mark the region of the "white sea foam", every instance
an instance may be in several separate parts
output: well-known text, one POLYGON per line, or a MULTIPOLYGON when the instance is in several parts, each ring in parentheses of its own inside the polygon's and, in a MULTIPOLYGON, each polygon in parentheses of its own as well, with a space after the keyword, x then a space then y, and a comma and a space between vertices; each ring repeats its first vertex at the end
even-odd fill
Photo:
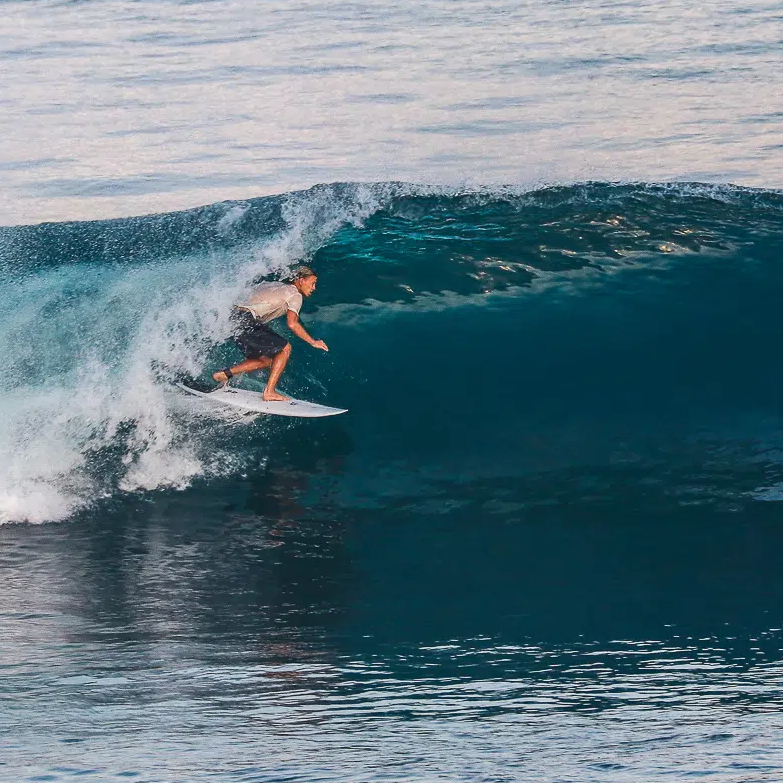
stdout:
MULTIPOLYGON (((196 401, 183 400, 161 376, 160 366, 197 375, 204 370, 215 347, 228 340, 230 309, 260 274, 279 273, 308 256, 345 222, 359 222, 378 208, 378 196, 372 189, 359 187, 339 199, 331 189, 292 195, 282 210, 288 227, 271 238, 239 250, 132 265, 101 265, 80 263, 44 269, 37 274, 3 281, 7 305, 0 317, 0 348, 7 371, 17 382, 0 389, 0 522, 41 522, 63 520, 108 494, 185 487, 196 477, 237 469, 236 457, 217 445, 216 428, 229 426, 223 416, 210 417, 196 401)), ((223 232, 242 219, 245 209, 231 207, 221 223, 223 232)))

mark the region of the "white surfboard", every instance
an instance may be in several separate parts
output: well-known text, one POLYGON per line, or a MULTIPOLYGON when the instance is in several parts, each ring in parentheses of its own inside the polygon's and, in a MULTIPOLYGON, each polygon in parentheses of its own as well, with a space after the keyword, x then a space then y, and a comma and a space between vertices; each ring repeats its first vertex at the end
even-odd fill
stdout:
POLYGON ((292 417, 314 418, 332 416, 347 412, 347 409, 335 408, 292 398, 286 401, 265 401, 261 393, 247 390, 224 386, 212 391, 201 391, 176 381, 175 386, 191 394, 219 404, 235 407, 245 412, 269 414, 292 417))

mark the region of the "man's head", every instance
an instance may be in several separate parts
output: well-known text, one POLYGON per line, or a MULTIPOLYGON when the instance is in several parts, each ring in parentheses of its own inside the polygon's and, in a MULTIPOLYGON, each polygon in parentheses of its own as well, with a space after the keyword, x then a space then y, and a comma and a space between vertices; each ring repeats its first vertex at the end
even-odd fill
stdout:
POLYGON ((317 275, 309 266, 298 266, 293 271, 293 278, 292 283, 299 291, 303 296, 308 297, 315 291, 317 280, 317 275))

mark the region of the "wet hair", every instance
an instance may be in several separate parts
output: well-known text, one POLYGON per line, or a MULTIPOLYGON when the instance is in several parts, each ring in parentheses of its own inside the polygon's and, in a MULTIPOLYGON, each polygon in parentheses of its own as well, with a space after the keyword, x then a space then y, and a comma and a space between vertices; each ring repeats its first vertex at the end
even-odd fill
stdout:
MULTIPOLYGON (((288 274, 273 278, 273 280, 279 280, 293 283, 297 280, 312 276, 318 276, 313 269, 305 265, 300 265, 293 268, 288 274)), ((255 277, 249 285, 255 286, 270 282, 268 272, 255 277)))
POLYGON ((292 270, 291 275, 291 280, 297 280, 313 276, 317 276, 313 269, 308 266, 304 265, 299 265, 292 270))

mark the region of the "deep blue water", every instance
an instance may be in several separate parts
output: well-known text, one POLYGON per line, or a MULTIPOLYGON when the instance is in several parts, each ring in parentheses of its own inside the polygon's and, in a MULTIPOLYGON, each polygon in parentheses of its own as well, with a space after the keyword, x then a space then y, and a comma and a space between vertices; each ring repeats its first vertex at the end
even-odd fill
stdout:
POLYGON ((279 781, 648 781, 696 778, 714 783, 783 779, 782 665, 783 337, 783 195, 780 4, 587 3, 381 3, 53 2, 0 3, 3 151, 0 155, 0 351, 6 380, 0 389, 0 780, 279 781), (350 410, 326 420, 239 419, 176 391, 169 381, 183 373, 202 378, 240 356, 230 341, 229 308, 259 279, 277 277, 303 259, 318 269, 320 284, 302 312, 306 327, 331 346, 328 355, 296 342, 283 390, 350 410))
POLYGON ((2 574, 2 780, 132 776, 147 780, 648 780, 693 775, 716 781, 774 780, 781 770, 780 682, 783 585, 780 579, 783 414, 780 402, 783 194, 740 187, 588 184, 522 193, 456 193, 398 185, 343 185, 145 218, 5 229, 2 285, 11 297, 1 328, 7 371, 20 381, 2 390, 2 574), (308 328, 332 347, 328 356, 297 345, 284 388, 351 409, 336 419, 237 421, 173 390, 168 379, 178 371, 204 375, 238 356, 228 339, 227 307, 259 276, 303 255, 319 270, 319 289, 305 309, 308 328))

